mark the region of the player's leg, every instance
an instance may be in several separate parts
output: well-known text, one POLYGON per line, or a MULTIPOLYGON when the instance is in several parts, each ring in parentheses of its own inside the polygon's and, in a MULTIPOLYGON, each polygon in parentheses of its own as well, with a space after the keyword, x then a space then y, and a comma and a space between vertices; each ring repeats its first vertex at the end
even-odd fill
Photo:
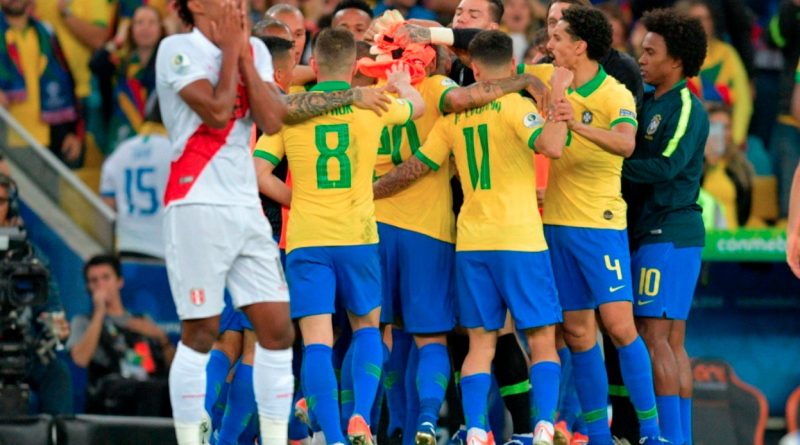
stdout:
POLYGON ((683 440, 680 419, 680 405, 679 396, 680 384, 676 358, 669 343, 669 336, 672 329, 673 320, 660 318, 653 318, 637 317, 636 322, 637 330, 644 341, 649 351, 652 363, 653 377, 659 424, 664 438, 675 444, 682 444, 683 440))
POLYGON ((419 397, 419 414, 417 418, 415 444, 420 445, 436 445, 436 428, 440 409, 444 399, 451 372, 449 356, 447 350, 446 335, 442 334, 426 335, 420 334, 414 336, 419 356, 415 382, 419 397))
POLYGON ((204 407, 206 383, 206 369, 212 347, 217 338, 219 326, 219 315, 222 311, 225 275, 236 253, 230 251, 229 246, 234 245, 229 228, 234 223, 212 206, 195 205, 170 207, 165 214, 165 257, 171 290, 181 324, 181 338, 169 372, 169 389, 177 440, 180 445, 196 445, 202 443, 210 432, 210 418, 204 407), (195 222, 201 220, 207 223, 203 226, 214 231, 214 235, 198 235, 197 231, 189 231, 186 227, 197 227, 195 222))
MULTIPOLYGON (((241 358, 236 365, 228 394, 228 401, 219 431, 217 445, 233 445, 237 443, 239 438, 254 415, 257 415, 257 410, 253 382, 253 368, 256 339, 254 332, 250 329, 244 329, 243 334, 243 352, 241 358)), ((249 438, 251 442, 255 438, 249 438)))
POLYGON ((419 416, 420 402, 419 394, 416 384, 416 371, 419 367, 420 360, 419 349, 412 340, 408 354, 407 363, 408 367, 404 376, 405 402, 405 423, 403 428, 404 432, 402 444, 407 445, 414 445, 416 438, 414 432, 417 426, 416 420, 419 416))
POLYGON ((528 360, 517 338, 515 326, 509 313, 503 328, 498 333, 497 351, 493 361, 493 370, 498 383, 503 401, 512 418, 513 434, 530 434, 532 428, 530 414, 530 385, 528 360))
POLYGON ((692 412, 693 380, 691 366, 691 362, 685 347, 686 320, 674 320, 670 334, 670 344, 675 355, 678 368, 680 391, 679 390, 680 402, 680 415, 683 440, 686 445, 693 445, 692 412))
MULTIPOLYGON (((228 310, 226 305, 226 309, 223 313, 220 330, 221 334, 218 341, 214 345, 210 354, 210 358, 206 368, 206 390, 205 407, 207 412, 211 414, 212 424, 212 430, 218 430, 227 404, 229 385, 233 375, 233 366, 241 355, 242 341, 242 332, 229 329, 230 325, 229 316, 224 315, 228 310)), ((235 311, 231 306, 231 314, 235 311)))
POLYGON ((406 405, 405 372, 409 364, 408 360, 413 341, 412 337, 400 328, 389 326, 384 337, 387 349, 383 352, 388 355, 385 370, 384 387, 386 395, 388 411, 388 418, 387 435, 392 438, 402 434, 406 419, 406 405))

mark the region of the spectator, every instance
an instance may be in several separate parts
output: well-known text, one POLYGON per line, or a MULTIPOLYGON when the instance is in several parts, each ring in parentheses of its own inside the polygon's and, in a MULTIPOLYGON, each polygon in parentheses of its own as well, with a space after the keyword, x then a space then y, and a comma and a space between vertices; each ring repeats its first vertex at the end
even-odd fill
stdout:
POLYGON ((749 77, 742 61, 734 47, 718 38, 715 32, 715 24, 711 9, 705 0, 683 0, 677 5, 691 16, 700 20, 706 32, 708 39, 708 48, 707 55, 698 77, 691 79, 689 86, 695 93, 705 101, 720 102, 732 106, 732 119, 733 141, 738 147, 742 147, 746 140, 750 120, 752 113, 752 96, 749 77))
POLYGON ((148 102, 148 98, 155 90, 155 55, 159 42, 164 36, 158 11, 150 6, 139 6, 133 14, 128 42, 121 49, 111 42, 95 53, 90 62, 90 68, 97 78, 103 97, 103 116, 110 116, 108 138, 112 151, 121 142, 139 133, 144 120, 145 106, 148 102))
POLYGON ((152 99, 149 104, 149 113, 146 120, 141 126, 139 134, 123 142, 105 161, 102 168, 100 192, 104 201, 117 212, 116 229, 117 248, 122 257, 141 257, 164 258, 164 244, 162 234, 163 198, 169 173, 173 153, 170 142, 163 125, 157 101, 152 99))
POLYGON ((703 183, 703 188, 721 204, 724 210, 727 229, 735 229, 746 224, 749 218, 752 202, 752 186, 754 173, 753 169, 742 152, 732 141, 731 112, 728 107, 713 103, 709 108, 709 117, 710 125, 709 136, 705 150, 705 169, 703 183))
POLYGON ((376 17, 381 15, 387 10, 397 10, 405 19, 436 20, 438 15, 419 4, 417 0, 383 0, 382 2, 378 3, 374 9, 374 14, 376 17))
POLYGON ((778 119, 773 129, 769 144, 769 151, 772 156, 778 181, 780 216, 784 218, 788 215, 791 186, 795 168, 800 158, 800 115, 792 116, 792 101, 793 91, 797 90, 796 68, 800 58, 800 0, 783 0, 777 14, 770 23, 770 36, 774 44, 780 48, 784 58, 784 65, 779 84, 778 119))
POLYGON ((360 41, 364 39, 364 33, 368 30, 373 18, 373 14, 371 8, 362 0, 344 0, 334 10, 331 27, 342 27, 348 30, 353 34, 356 41, 360 41))
POLYGON ((124 285, 119 260, 114 256, 100 255, 89 259, 84 268, 84 278, 93 303, 92 315, 76 315, 72 321, 72 331, 67 346, 73 360, 77 366, 88 369, 89 384, 87 402, 87 413, 134 415, 169 415, 169 404, 166 375, 176 350, 164 331, 145 315, 130 314, 123 306, 120 293, 124 285))
POLYGON ((136 12, 141 6, 148 6, 152 8, 156 11, 160 20, 168 16, 168 2, 164 0, 147 1, 143 0, 119 0, 116 30, 114 37, 109 43, 113 44, 117 48, 122 48, 130 39, 131 26, 136 12))
POLYGON ((502 19, 502 29, 512 38, 513 46, 513 53, 516 61, 521 62, 523 59, 531 37, 533 33, 533 9, 531 3, 527 0, 507 0, 504 2, 505 10, 502 19))
MULTIPOLYGON (((291 29, 284 23, 271 18, 267 18, 257 22, 252 31, 253 35, 259 37, 277 37, 291 42, 293 49, 294 47, 294 38, 291 29)), ((292 57, 295 58, 295 53, 292 51, 292 57)))
MULTIPOLYGON (((74 86, 71 74, 62 54, 59 40, 45 24, 30 15, 31 0, 1 0, 0 33, 4 42, 0 47, 0 106, 6 107, 14 118, 41 144, 48 147, 62 160, 74 161, 80 153, 80 140, 76 134, 77 120, 77 105, 73 92, 74 86)), ((17 134, 11 133, 6 143, 11 146, 23 146, 28 145, 17 134)))
MULTIPOLYGON (((53 350, 55 344, 66 340, 69 335, 69 325, 62 314, 64 310, 60 298, 59 290, 51 274, 49 281, 47 301, 44 305, 27 308, 19 315, 20 326, 31 326, 29 336, 37 341, 29 352, 27 373, 24 379, 37 396, 38 406, 34 407, 35 411, 53 415, 73 413, 72 382, 68 367, 63 361, 57 358, 53 350)), ((22 227, 22 221, 17 213, 16 186, 13 180, 5 174, 0 174, 0 228, 22 227)), ((49 263, 36 246, 30 245, 31 253, 46 269, 49 263)))

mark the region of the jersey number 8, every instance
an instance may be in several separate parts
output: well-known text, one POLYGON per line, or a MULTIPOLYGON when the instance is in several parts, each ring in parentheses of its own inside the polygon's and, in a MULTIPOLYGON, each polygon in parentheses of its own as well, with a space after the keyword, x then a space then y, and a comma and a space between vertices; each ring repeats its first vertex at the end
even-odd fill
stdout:
POLYGON ((317 183, 318 189, 327 189, 350 188, 352 180, 351 162, 346 152, 350 145, 349 132, 349 126, 346 124, 333 124, 331 125, 319 125, 315 127, 315 145, 320 154, 316 163, 317 183), (329 174, 329 160, 334 159, 338 162, 339 170, 338 179, 330 179, 329 174), (327 138, 330 133, 336 133, 336 146, 330 148, 327 138))

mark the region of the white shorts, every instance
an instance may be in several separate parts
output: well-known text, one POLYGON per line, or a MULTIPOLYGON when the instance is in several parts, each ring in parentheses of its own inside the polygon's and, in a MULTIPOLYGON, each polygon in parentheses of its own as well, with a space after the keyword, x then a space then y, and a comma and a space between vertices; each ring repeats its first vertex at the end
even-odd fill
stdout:
POLYGON ((165 258, 170 286, 179 318, 183 320, 213 317, 221 314, 224 306, 223 294, 226 287, 230 291, 235 307, 241 307, 260 302, 289 302, 288 289, 281 264, 277 245, 271 236, 271 228, 260 207, 188 204, 168 207, 164 215, 165 258))

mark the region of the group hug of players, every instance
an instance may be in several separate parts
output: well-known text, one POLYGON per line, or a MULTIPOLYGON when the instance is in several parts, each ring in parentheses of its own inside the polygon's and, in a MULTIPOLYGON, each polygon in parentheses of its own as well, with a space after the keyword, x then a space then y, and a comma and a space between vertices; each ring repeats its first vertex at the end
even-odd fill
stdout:
MULTIPOLYGON (((532 445, 613 443, 608 420, 608 378, 597 333, 600 327, 616 348, 623 382, 639 421, 641 444, 691 444, 691 376, 683 339, 704 241, 701 210, 697 204, 708 121, 702 105, 686 88, 686 78, 697 74, 705 56, 705 37, 700 23, 672 10, 651 11, 642 21, 647 31, 639 64, 644 81, 652 87, 638 111, 632 94, 598 63, 610 51, 611 27, 601 11, 581 5, 565 8, 546 45, 554 64, 514 65, 511 38, 499 31, 480 31, 469 43, 468 62, 477 82, 468 92, 470 100, 456 106, 446 98, 461 88, 451 79, 435 73, 435 58, 427 66, 392 65, 376 90, 383 96, 378 110, 362 108, 349 84, 357 66, 354 36, 344 29, 325 29, 316 37, 311 64, 317 83, 302 98, 316 116, 285 126, 257 141, 257 178, 263 194, 290 206, 286 237, 286 280, 291 314, 302 335, 302 369, 297 370, 296 407, 308 426, 290 429, 289 440, 308 437, 308 427, 328 444, 371 444, 377 426, 374 413, 385 391, 390 419, 389 433, 400 430, 404 444, 435 445, 436 424, 452 373, 461 398, 465 441, 469 445, 494 444, 487 413, 494 374, 519 377, 520 369, 499 369, 496 351, 522 356, 514 332, 522 332, 529 360, 505 360, 509 367, 521 368, 529 378, 510 388, 512 395, 523 395, 529 420, 515 416, 513 440, 532 445), (537 203, 535 153, 551 159, 542 214, 537 203), (457 177, 465 198, 455 223, 450 178, 457 177), (286 158, 291 177, 291 190, 273 175, 273 168, 286 158), (447 345, 454 329, 469 342, 460 358, 447 345), (573 399, 572 417, 565 416, 565 400, 573 399), (515 91, 527 89, 532 99, 515 91)), ((206 408, 211 413, 221 394, 221 384, 206 391, 206 408)), ((263 436, 268 417, 259 402, 258 411, 263 436)), ((257 354, 271 348, 258 336, 257 354)), ((281 48, 270 48, 276 70, 281 48)), ((245 409, 255 412, 255 399, 245 409)))

